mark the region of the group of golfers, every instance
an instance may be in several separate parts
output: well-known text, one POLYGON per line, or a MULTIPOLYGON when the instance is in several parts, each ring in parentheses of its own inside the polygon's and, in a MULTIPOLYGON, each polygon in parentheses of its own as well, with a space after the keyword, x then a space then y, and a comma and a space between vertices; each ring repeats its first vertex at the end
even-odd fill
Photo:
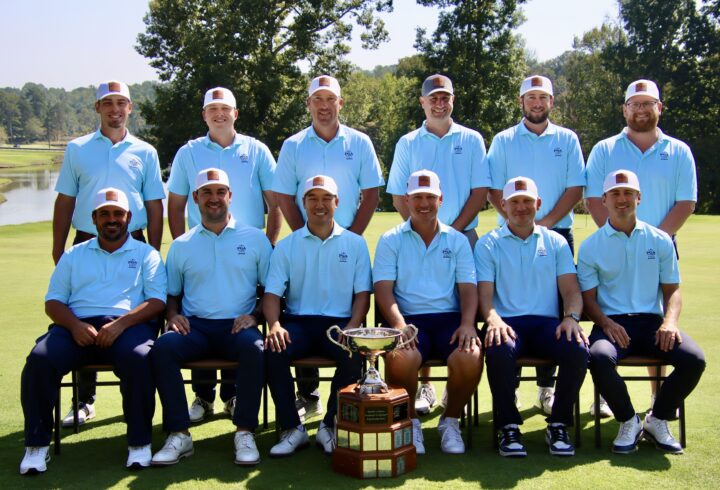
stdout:
MULTIPOLYGON (((437 73, 424 80, 419 100, 426 117, 421 127, 398 140, 386 187, 404 221, 379 237, 372 266, 364 233, 378 205, 384 175, 369 136, 340 123, 341 89, 337 79, 324 74, 310 81, 307 104, 313 124, 284 141, 277 163, 265 144, 233 129, 240 110, 231 91, 220 86, 206 91, 201 111, 209 133, 182 146, 174 159, 168 184, 168 219, 173 240, 164 264, 161 255, 164 192, 155 148, 129 134, 125 126, 133 105, 127 85, 115 80, 98 86, 95 108, 101 119, 98 131, 69 142, 56 188, 52 255, 56 264, 45 299, 45 311, 53 323, 31 350, 21 376, 21 398, 25 419, 25 454, 20 465, 21 475, 46 472, 59 384, 65 374, 88 363, 111 363, 120 381, 127 432, 127 468, 173 465, 195 453, 190 427, 214 412, 216 373, 193 372, 195 400, 189 405, 180 368, 188 362, 210 358, 238 361, 239 369, 222 371, 221 400, 235 427, 233 460, 238 465, 255 466, 261 459, 255 440, 263 384, 269 384, 282 436, 268 452, 271 457, 289 456, 311 443, 303 419, 325 412, 314 441, 328 455, 336 446, 337 391, 361 377, 361 358, 338 349, 325 335, 329 327, 357 328, 365 321, 373 292, 383 326, 404 330, 410 323, 418 328, 416 341, 385 359, 387 383, 407 389, 416 453, 426 453, 420 419, 437 402, 432 384, 417 385, 424 361, 439 360, 447 365, 448 377, 438 429, 443 453, 459 454, 466 451, 458 420, 479 382, 485 364, 496 411, 500 456, 526 457, 520 426, 516 359, 527 354, 551 359, 557 368, 538 370, 538 407, 547 413, 545 439, 551 455, 569 456, 576 454, 567 430, 573 423, 573 406, 588 369, 603 398, 591 411, 616 418, 620 427, 611 449, 618 454, 635 452, 642 436, 669 453, 684 451, 667 426, 702 375, 706 360, 696 343, 679 328, 681 300, 676 234, 693 210, 697 197, 696 167, 689 147, 656 127, 663 107, 656 83, 646 79, 630 83, 622 106, 627 125, 619 134, 596 144, 585 164, 576 133, 549 121, 554 100, 551 80, 537 75, 526 78, 518 91, 523 120, 495 136, 487 154, 482 135, 453 121, 454 89, 449 77, 437 73), (652 403, 641 420, 615 367, 625 356, 638 354, 655 357, 674 367, 662 384, 653 387, 652 403), (337 364, 325 410, 320 403, 315 370, 298 373, 297 393, 291 372, 292 361, 310 356, 330 357, 337 364), (598 230, 581 243, 574 263, 573 209, 584 198, 598 230), (165 444, 153 453, 151 445, 156 390, 162 405, 165 444), (489 200, 498 212, 498 228, 477 237, 477 216, 489 200), (293 233, 277 241, 283 216, 293 233), (579 324, 582 314, 594 323, 588 336, 579 324), (71 225, 76 231, 72 249, 64 249, 71 225)), ((70 412, 62 424, 84 423, 95 417, 95 378, 81 378, 77 413, 70 412)))

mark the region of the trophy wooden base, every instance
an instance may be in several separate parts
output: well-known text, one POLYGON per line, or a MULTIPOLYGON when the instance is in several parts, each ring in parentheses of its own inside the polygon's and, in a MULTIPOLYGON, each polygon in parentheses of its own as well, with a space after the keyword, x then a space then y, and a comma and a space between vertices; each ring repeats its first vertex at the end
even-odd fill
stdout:
POLYGON ((416 453, 412 437, 412 423, 408 417, 409 398, 405 389, 389 387, 388 393, 362 394, 358 392, 355 384, 342 388, 338 397, 338 418, 336 426, 337 446, 332 455, 333 470, 362 479, 384 477, 396 477, 416 468, 416 453))

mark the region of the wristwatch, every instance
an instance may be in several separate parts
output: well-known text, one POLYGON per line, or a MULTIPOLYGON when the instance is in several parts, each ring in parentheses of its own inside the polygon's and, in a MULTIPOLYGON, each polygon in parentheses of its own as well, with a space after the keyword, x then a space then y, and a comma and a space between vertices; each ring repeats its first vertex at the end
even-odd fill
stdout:
POLYGON ((582 317, 578 314, 573 312, 574 313, 568 313, 564 315, 564 318, 570 317, 571 318, 578 323, 580 322, 581 318, 582 317))

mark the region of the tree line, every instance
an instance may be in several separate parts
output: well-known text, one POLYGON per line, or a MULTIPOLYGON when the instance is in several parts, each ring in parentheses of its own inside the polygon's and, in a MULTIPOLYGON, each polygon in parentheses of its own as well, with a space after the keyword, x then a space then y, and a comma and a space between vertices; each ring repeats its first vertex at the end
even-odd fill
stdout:
MULTIPOLYGON (((436 31, 417 30, 416 55, 400 60, 398 64, 369 71, 357 70, 347 59, 353 29, 360 29, 363 42, 367 48, 382 49, 388 34, 378 13, 392 10, 392 0, 309 0, 292 2, 241 0, 156 0, 150 3, 136 48, 156 70, 161 83, 130 86, 136 109, 129 129, 156 145, 163 165, 168 167, 177 149, 189 139, 207 132, 199 113, 204 90, 219 85, 233 89, 241 113, 236 124, 238 131, 260 138, 277 155, 284 139, 310 123, 304 104, 308 79, 325 72, 340 78, 346 104, 340 115, 345 123, 371 135, 385 172, 389 169, 397 139, 420 124, 424 117, 418 103, 420 84, 427 75, 438 72, 451 76, 456 88, 454 119, 481 132, 488 147, 494 134, 518 122, 521 116, 517 96, 520 80, 537 72, 553 79, 556 105, 550 119, 577 132, 586 158, 595 142, 619 132, 624 125, 621 108, 625 87, 636 78, 656 80, 665 107, 659 124, 665 132, 690 144, 696 159, 699 185, 698 212, 720 214, 720 126, 720 0, 618 0, 618 20, 609 20, 576 38, 572 50, 542 63, 534 59, 532 48, 514 31, 524 20, 521 7, 525 0, 416 0, 420 5, 441 7, 436 31)), ((9 123, 16 141, 32 141, 81 134, 95 128, 92 87, 67 92, 27 83, 22 89, 0 89, 0 141, 9 139, 9 123)), ((383 208, 392 209, 388 195, 383 197, 383 208)))

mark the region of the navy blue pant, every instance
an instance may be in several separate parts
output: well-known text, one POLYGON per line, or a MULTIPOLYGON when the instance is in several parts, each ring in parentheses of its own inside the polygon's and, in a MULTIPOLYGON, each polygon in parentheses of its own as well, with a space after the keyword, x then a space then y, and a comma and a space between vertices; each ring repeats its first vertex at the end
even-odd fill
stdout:
MULTIPOLYGON (((191 369, 192 387, 194 394, 210 404, 215 400, 216 394, 215 380, 217 379, 217 372, 213 370, 191 369)), ((220 398, 224 403, 231 399, 235 394, 236 389, 232 384, 226 383, 220 383, 220 398)), ((236 378, 236 374, 234 370, 224 369, 220 371, 222 380, 232 380, 236 378)))
POLYGON ((590 370, 595 384, 618 421, 623 422, 634 416, 636 412, 630 399, 626 385, 616 369, 618 361, 629 355, 642 355, 655 357, 668 362, 675 368, 659 388, 652 411, 653 415, 660 419, 667 420, 674 418, 676 410, 697 385, 706 365, 703 353, 694 341, 685 333, 681 333, 683 342, 674 346, 669 352, 663 352, 655 344, 655 335, 664 320, 657 314, 638 314, 636 315, 612 315, 611 319, 624 327, 631 340, 628 348, 624 349, 610 341, 599 326, 594 325, 590 338, 590 370))
MULTIPOLYGON (((84 365, 94 363, 111 363, 115 374, 119 377, 123 403, 123 411, 127 426, 127 440, 129 446, 143 446, 151 443, 152 419, 155 407, 155 386, 149 356, 156 330, 148 324, 138 324, 124 331, 109 348, 104 349, 96 346, 82 347, 75 343, 69 330, 59 325, 52 325, 47 333, 38 339, 26 361, 21 380, 21 399, 25 420, 25 446, 47 446, 50 442, 53 426, 53 409, 57 402, 58 388, 65 374, 84 365)), ((97 329, 117 317, 91 317, 82 320, 97 329)))
POLYGON ((262 389, 265 378, 262 335, 257 328, 246 328, 234 334, 231 331, 234 319, 204 319, 188 316, 191 330, 186 336, 175 332, 166 332, 157 339, 151 355, 159 395, 163 408, 163 428, 167 433, 187 430, 190 425, 188 406, 183 379, 181 373, 181 365, 186 362, 212 357, 240 362, 240 366, 235 375, 235 392, 237 396, 233 422, 236 426, 254 430, 258 424, 258 415, 262 389))
MULTIPOLYGON (((485 355, 488 379, 495 404, 498 410, 498 425, 502 427, 508 424, 522 424, 522 419, 514 402, 516 359, 521 356, 528 355, 552 359, 559 367, 555 397, 551 415, 545 419, 549 423, 562 423, 568 426, 573 425, 573 404, 585 378, 589 356, 587 347, 583 344, 579 344, 573 339, 568 341, 563 334, 559 340, 555 338, 555 331, 560 322, 556 317, 528 316, 503 318, 504 322, 512 327, 517 336, 517 340, 487 347, 485 355)), ((486 328, 485 326, 480 337, 484 339, 486 328)))
MULTIPOLYGON (((327 329, 335 324, 343 328, 350 319, 320 316, 304 316, 286 315, 282 320, 282 325, 289 333, 291 341, 283 352, 266 351, 268 384, 278 413, 278 423, 283 430, 294 428, 301 424, 294 402, 293 380, 290 370, 290 363, 294 360, 316 355, 333 359, 337 365, 331 384, 331 390, 327 405, 327 410, 323 420, 326 425, 334 427, 335 423, 334 418, 337 411, 337 392, 342 388, 357 381, 361 374, 361 358, 356 352, 350 357, 347 352, 330 342, 326 335, 327 329)), ((333 335, 336 341, 338 336, 333 335)))
POLYGON ((409 315, 404 316, 406 324, 411 324, 418 328, 418 333, 416 338, 417 344, 417 349, 421 355, 422 363, 432 359, 439 359, 445 363, 458 346, 457 340, 451 345, 450 340, 453 334, 460 325, 462 315, 458 312, 449 312, 447 313, 436 313, 409 315))

